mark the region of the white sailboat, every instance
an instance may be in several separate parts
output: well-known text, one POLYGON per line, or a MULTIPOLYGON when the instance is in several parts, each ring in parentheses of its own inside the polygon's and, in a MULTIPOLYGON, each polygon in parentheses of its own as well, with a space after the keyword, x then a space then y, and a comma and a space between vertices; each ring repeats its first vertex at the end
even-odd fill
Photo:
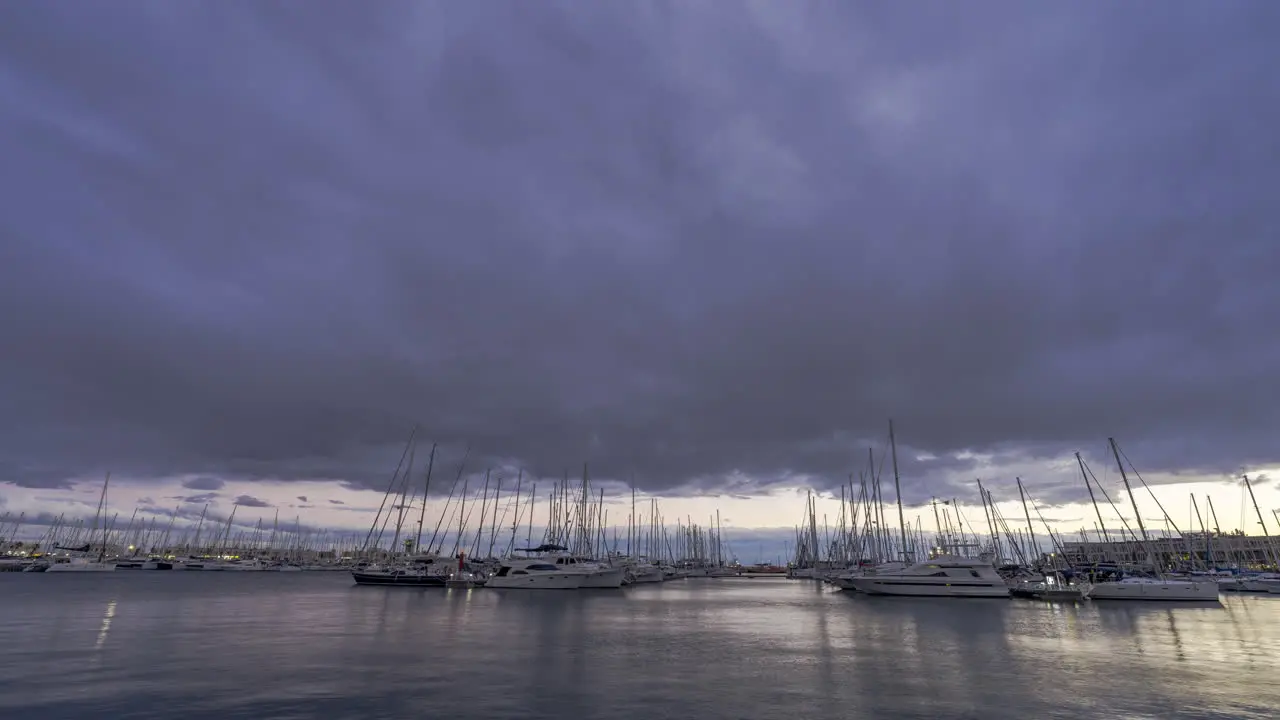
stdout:
POLYGON ((1089 593, 1089 598, 1100 600, 1201 601, 1218 602, 1219 589, 1217 581, 1177 580, 1164 578, 1126 575, 1118 579, 1094 582, 1089 593))
MULTIPOLYGON (((1089 597, 1096 600, 1189 601, 1202 601, 1217 602, 1219 597, 1219 584, 1216 579, 1193 580, 1175 579, 1166 577, 1158 571, 1152 576, 1127 572, 1119 569, 1113 569, 1100 580, 1096 571, 1089 597)), ((1121 478, 1132 505, 1144 548, 1150 541, 1117 444, 1113 437, 1108 441, 1119 470, 1121 478)))
MULTIPOLYGON (((107 525, 105 520, 102 524, 103 533, 101 549, 96 560, 92 560, 88 557, 83 555, 55 559, 45 572, 55 573, 74 572, 115 572, 117 563, 105 561, 105 557, 107 541, 107 525)), ((109 482, 110 474, 108 473, 105 478, 94 522, 94 530, 96 530, 105 505, 105 498, 109 482)))

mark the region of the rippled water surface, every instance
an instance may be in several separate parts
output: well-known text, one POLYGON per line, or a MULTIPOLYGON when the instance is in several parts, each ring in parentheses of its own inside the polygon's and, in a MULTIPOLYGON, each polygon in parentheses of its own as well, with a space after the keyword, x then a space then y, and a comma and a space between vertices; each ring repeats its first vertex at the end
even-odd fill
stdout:
POLYGON ((1223 607, 1110 603, 1055 606, 1024 601, 874 598, 840 593, 813 583, 767 579, 687 580, 615 591, 473 591, 354 587, 343 574, 212 574, 121 571, 111 575, 0 574, 0 718, 325 718, 796 718, 1280 718, 1280 596, 1224 597, 1223 607))

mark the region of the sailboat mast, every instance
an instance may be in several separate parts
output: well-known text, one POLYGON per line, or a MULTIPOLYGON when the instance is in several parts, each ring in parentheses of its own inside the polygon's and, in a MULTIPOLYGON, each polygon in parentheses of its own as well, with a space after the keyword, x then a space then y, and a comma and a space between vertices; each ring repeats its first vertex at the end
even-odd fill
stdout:
POLYGON ((903 511, 899 471, 896 453, 896 443, 892 419, 889 422, 889 431, 891 447, 892 464, 894 476, 896 498, 902 547, 900 550, 905 559, 907 552, 907 541, 906 528, 903 511))
POLYGON ((529 502, 530 502, 528 527, 526 541, 526 547, 531 542, 533 521, 533 517, 536 507, 536 481, 531 490, 529 502))
POLYGON ((1121 474, 1123 483, 1130 498, 1131 502, 1142 537, 1144 547, 1149 541, 1149 537, 1139 510, 1128 479, 1127 474, 1121 461, 1116 441, 1112 438, 1108 438, 1109 443, 1121 474))
POLYGON ((1099 529, 1103 537, 1104 542, 1110 543, 1109 536, 1106 529, 1105 523, 1102 518, 1096 499, 1091 482, 1087 473, 1080 453, 1076 451, 1075 455, 1094 508, 1098 519, 1099 529))
POLYGON ((429 494, 430 484, 437 444, 433 443, 429 456, 429 460, 424 483, 424 492, 418 525, 418 529, 415 540, 414 547, 415 553, 421 553, 420 547, 428 496, 429 494))
MULTIPOLYGON (((98 521, 98 517, 106 507, 105 500, 110 477, 109 471, 106 475, 100 497, 98 513, 95 514, 95 526, 98 521)), ((107 525, 104 521, 103 526, 103 532, 102 545, 98 561, 102 562, 105 558, 107 539, 107 525)))
POLYGON ((1280 558, 1278 558, 1273 544, 1267 530, 1263 516, 1258 506, 1248 477, 1244 474, 1243 479, 1256 514, 1265 539, 1267 548, 1271 557, 1271 561, 1273 565, 1280 565, 1280 558))
POLYGON ((1016 480, 1027 524, 1031 549, 1034 560, 1039 560, 1040 554, 1028 508, 1024 489, 1019 477, 1016 480))
POLYGON ((522 485, 523 469, 518 470, 518 476, 516 494, 513 506, 514 508, 514 514, 511 538, 511 549, 514 549, 515 538, 520 518, 520 500, 522 485))
POLYGON ((999 564, 1000 560, 1000 554, 998 549, 995 528, 987 502, 987 498, 986 493, 979 478, 975 480, 978 486, 981 501, 983 505, 984 515, 987 522, 989 535, 991 541, 996 563, 999 564))

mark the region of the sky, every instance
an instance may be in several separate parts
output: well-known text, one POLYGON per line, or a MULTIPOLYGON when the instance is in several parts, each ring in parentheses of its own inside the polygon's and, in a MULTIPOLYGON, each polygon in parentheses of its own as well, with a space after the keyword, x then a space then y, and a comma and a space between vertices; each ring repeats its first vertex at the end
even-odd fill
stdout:
POLYGON ((1074 452, 1116 487, 1109 436, 1167 500, 1172 517, 1188 517, 1188 494, 1210 492, 1235 509, 1241 472, 1260 473, 1259 505, 1280 509, 1274 429, 1280 420, 1280 304, 1277 187, 1280 171, 1280 87, 1275 82, 1280 5, 1252 2, 1126 4, 661 2, 642 3, 394 2, 58 4, 18 0, 0 9, 0 512, 65 513, 110 470, 113 507, 128 513, 145 498, 164 506, 204 494, 226 513, 237 498, 309 517, 314 525, 368 526, 369 514, 337 507, 375 507, 413 428, 447 467, 549 478, 588 467, 619 502, 629 486, 662 498, 667 516, 708 517, 718 507, 735 528, 790 527, 800 520, 809 488, 830 494, 883 455, 893 419, 906 504, 919 508, 932 496, 976 499, 975 477, 1012 500, 1017 476, 1073 531, 1087 501, 1074 452))

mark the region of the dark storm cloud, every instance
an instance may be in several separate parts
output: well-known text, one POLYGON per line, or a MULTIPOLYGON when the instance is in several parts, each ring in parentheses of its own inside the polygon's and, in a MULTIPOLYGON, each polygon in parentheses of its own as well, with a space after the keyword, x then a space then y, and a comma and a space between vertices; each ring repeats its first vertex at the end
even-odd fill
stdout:
POLYGON ((442 446, 436 466, 446 485, 469 442, 471 471, 516 464, 545 477, 590 460, 596 476, 631 480, 646 490, 715 489, 739 495, 793 480, 835 488, 898 419, 904 489, 910 499, 952 494, 944 479, 982 475, 986 464, 953 453, 970 448, 1018 470, 1045 493, 1084 494, 1070 469, 1035 470, 1082 447, 1101 465, 1103 438, 1115 434, 1143 469, 1224 472, 1279 459, 1271 434, 1280 418, 1276 185, 1280 177, 1278 4, 1241 2, 1091 5, 1003 3, 899 5, 758 3, 308 3, 306 7, 196 2, 111 6, 8 3, 0 14, 0 334, 0 479, 47 487, 109 468, 136 475, 346 479, 355 487, 383 488, 411 426, 442 446))
POLYGON ((248 507, 261 508, 271 507, 270 503, 258 498, 248 495, 239 495, 234 500, 234 504, 236 505, 248 507))
POLYGON ((221 490, 225 486, 225 482, 221 479, 210 477, 198 477, 185 480, 181 483, 182 487, 189 489, 211 491, 221 490))
POLYGON ((203 494, 188 496, 172 496, 167 499, 176 499, 183 503, 193 504, 204 503, 215 503, 220 494, 213 492, 203 494))

